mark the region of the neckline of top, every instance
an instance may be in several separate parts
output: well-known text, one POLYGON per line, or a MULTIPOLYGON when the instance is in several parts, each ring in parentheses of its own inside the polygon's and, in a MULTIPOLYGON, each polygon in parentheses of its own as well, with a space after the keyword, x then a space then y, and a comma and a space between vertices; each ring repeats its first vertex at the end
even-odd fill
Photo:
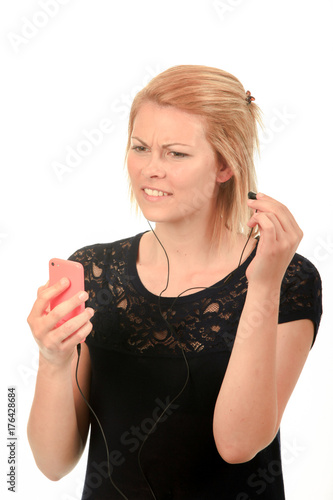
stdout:
POLYGON ((239 275, 245 274, 245 270, 256 253, 258 242, 255 246, 250 254, 242 263, 227 275, 220 280, 209 287, 205 288, 201 288, 196 292, 187 295, 175 297, 169 297, 159 296, 149 291, 143 284, 138 273, 137 266, 137 260, 140 241, 142 237, 148 230, 138 234, 133 237, 132 244, 130 248, 129 261, 128 265, 129 267, 129 275, 134 278, 133 283, 136 289, 144 296, 157 303, 158 301, 166 303, 170 303, 175 301, 184 303, 187 302, 191 302, 196 299, 209 295, 210 293, 218 288, 222 289, 227 285, 231 285, 239 275))

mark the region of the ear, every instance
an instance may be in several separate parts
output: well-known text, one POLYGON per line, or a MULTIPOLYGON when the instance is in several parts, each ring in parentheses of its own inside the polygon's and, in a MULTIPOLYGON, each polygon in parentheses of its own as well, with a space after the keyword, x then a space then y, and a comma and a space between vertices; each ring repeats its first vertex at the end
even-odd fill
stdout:
POLYGON ((233 173, 230 167, 224 164, 224 162, 220 161, 219 163, 216 180, 219 183, 223 183, 228 181, 233 175, 233 173))

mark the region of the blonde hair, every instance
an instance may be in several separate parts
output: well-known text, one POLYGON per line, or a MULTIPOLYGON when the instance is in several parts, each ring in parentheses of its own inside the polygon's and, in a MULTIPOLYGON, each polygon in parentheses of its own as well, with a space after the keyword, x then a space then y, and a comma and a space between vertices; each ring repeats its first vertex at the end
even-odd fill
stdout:
MULTIPOLYGON (((212 243, 220 243, 223 228, 228 228, 233 236, 239 233, 248 233, 249 229, 246 224, 250 217, 250 211, 247 206, 247 195, 250 190, 256 192, 256 177, 254 163, 254 153, 259 150, 259 145, 257 124, 262 125, 261 112, 257 105, 248 98, 244 88, 238 79, 225 71, 211 67, 195 65, 182 65, 172 67, 153 78, 135 97, 130 112, 128 131, 128 141, 126 151, 126 159, 130 147, 134 121, 141 106, 147 101, 162 106, 170 106, 203 117, 205 121, 206 138, 216 153, 217 159, 232 170, 233 175, 226 183, 221 183, 216 201, 215 217, 212 223, 212 243)), ((134 201, 134 195, 130 185, 131 200, 134 201)))

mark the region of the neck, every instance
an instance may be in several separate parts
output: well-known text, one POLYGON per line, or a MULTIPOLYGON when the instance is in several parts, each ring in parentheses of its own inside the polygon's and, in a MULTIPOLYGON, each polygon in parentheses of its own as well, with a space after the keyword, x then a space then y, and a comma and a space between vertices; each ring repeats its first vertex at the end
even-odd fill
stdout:
POLYGON ((166 223, 157 223, 154 230, 155 234, 150 233, 150 240, 151 258, 157 264, 165 262, 165 254, 160 242, 161 242, 167 253, 171 261, 187 268, 192 268, 197 266, 202 267, 208 266, 208 263, 214 262, 216 258, 221 258, 221 247, 225 248, 229 248, 229 242, 226 234, 219 249, 217 245, 212 245, 211 238, 211 234, 208 228, 197 226, 194 231, 192 227, 171 225, 166 223), (160 241, 157 240, 156 235, 160 241))

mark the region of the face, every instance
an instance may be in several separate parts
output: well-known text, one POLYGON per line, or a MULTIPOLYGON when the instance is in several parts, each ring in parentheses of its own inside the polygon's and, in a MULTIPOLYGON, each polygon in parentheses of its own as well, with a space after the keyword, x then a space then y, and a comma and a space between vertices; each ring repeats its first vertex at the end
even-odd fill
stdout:
POLYGON ((143 104, 139 110, 135 120, 131 140, 131 147, 128 153, 127 165, 133 191, 137 201, 146 219, 156 222, 176 222, 181 220, 205 217, 209 218, 214 210, 219 183, 228 180, 231 176, 231 172, 218 163, 216 156, 205 136, 204 122, 202 118, 196 115, 192 115, 173 107, 161 107, 148 102, 143 104))

